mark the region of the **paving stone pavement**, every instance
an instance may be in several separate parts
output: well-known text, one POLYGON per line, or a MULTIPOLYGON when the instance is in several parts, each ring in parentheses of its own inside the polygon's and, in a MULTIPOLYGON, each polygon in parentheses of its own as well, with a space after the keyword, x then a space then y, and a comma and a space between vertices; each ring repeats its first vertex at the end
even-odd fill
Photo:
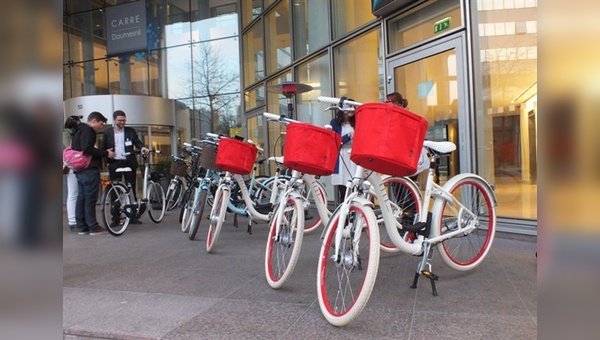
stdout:
POLYGON ((143 224, 133 225, 119 238, 110 235, 80 236, 64 227, 63 240, 63 330, 65 339, 338 339, 353 337, 366 339, 537 339, 536 237, 497 234, 490 253, 484 262, 472 272, 463 273, 454 271, 444 265, 439 258, 434 258, 433 271, 441 277, 437 284, 439 296, 432 296, 430 284, 422 278, 417 289, 410 288, 419 258, 403 254, 382 253, 376 284, 366 308, 354 322, 342 328, 331 326, 321 314, 317 300, 316 272, 321 230, 305 236, 298 264, 291 278, 284 287, 278 290, 270 289, 264 277, 264 255, 267 232, 267 223, 253 224, 253 234, 246 233, 247 218, 239 218, 239 228, 233 227, 233 216, 229 214, 212 255, 205 251, 207 224, 204 219, 195 241, 190 241, 177 222, 178 211, 170 211, 161 223, 155 224, 146 216, 142 217, 143 224))

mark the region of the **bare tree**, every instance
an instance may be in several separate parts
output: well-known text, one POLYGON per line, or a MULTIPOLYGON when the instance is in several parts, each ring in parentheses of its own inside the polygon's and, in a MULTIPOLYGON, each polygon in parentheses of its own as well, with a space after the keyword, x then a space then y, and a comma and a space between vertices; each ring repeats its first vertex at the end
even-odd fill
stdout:
POLYGON ((192 82, 192 90, 196 99, 197 107, 197 111, 200 115, 200 119, 201 131, 228 134, 230 127, 237 125, 240 121, 238 109, 238 101, 233 100, 239 97, 239 71, 233 70, 231 66, 227 64, 224 57, 218 48, 213 47, 210 43, 198 44, 193 53, 192 82))

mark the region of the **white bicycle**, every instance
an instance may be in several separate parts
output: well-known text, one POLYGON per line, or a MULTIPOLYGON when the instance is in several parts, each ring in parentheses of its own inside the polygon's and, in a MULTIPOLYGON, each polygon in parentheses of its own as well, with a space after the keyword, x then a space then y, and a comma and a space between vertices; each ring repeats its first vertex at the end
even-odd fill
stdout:
MULTIPOLYGON (((275 289, 282 287, 291 275, 296 265, 300 252, 304 234, 315 230, 321 222, 326 225, 331 214, 327 207, 327 196, 322 183, 316 179, 315 175, 292 170, 292 174, 282 195, 270 223, 270 229, 267 241, 265 256, 265 274, 268 284, 275 289), (311 205, 311 197, 320 218, 312 220, 305 226, 305 213, 311 205)), ((285 125, 292 123, 297 123, 297 121, 269 113, 262 113, 269 120, 278 122, 285 125)), ((284 163, 283 157, 277 157, 278 163, 284 163)))
MULTIPOLYGON (((413 224, 401 223, 403 214, 390 201, 386 184, 379 173, 358 166, 352 181, 348 183, 344 202, 335 210, 328 224, 320 252, 317 273, 317 289, 320 308, 327 321, 336 326, 344 326, 356 318, 365 307, 373 289, 378 269, 380 252, 380 232, 372 198, 378 201, 386 233, 393 244, 401 251, 422 258, 417 268, 411 288, 416 288, 418 279, 422 275, 430 279, 433 293, 437 295, 435 282, 439 277, 431 272, 433 247, 437 248, 444 263, 453 269, 461 271, 471 270, 482 262, 490 250, 496 230, 495 195, 490 185, 478 175, 467 173, 454 176, 442 186, 434 183, 435 160, 442 155, 446 155, 457 149, 453 143, 425 141, 424 145, 428 151, 431 160, 421 207, 429 207, 432 198, 431 219, 427 211, 419 212, 413 224)), ((340 103, 338 98, 319 97, 319 101, 334 104, 340 103)), ((349 105, 357 107, 363 104, 346 100, 349 105)), ((358 129, 356 129, 354 143, 358 142, 358 129)), ((356 114, 368 114, 368 109, 356 114)), ((409 185, 403 188, 415 188, 409 185)), ((421 196, 415 192, 415 197, 421 196)))
POLYGON ((252 221, 259 221, 268 222, 271 217, 273 208, 283 189, 283 183, 288 182, 283 177, 281 181, 276 179, 271 182, 270 202, 259 204, 253 200, 242 176, 251 172, 256 156, 256 151, 252 154, 251 148, 257 149, 250 141, 246 142, 209 133, 208 136, 212 138, 219 139, 219 145, 217 151, 217 166, 225 170, 221 178, 217 189, 214 196, 214 200, 209 217, 210 224, 208 230, 208 234, 206 242, 206 251, 211 253, 218 239, 228 208, 237 213, 246 214, 249 218, 248 230, 250 230, 252 221), (228 205, 234 180, 239 187, 241 196, 245 204, 244 208, 237 210, 239 208, 228 205), (225 164, 218 163, 223 161, 225 164))

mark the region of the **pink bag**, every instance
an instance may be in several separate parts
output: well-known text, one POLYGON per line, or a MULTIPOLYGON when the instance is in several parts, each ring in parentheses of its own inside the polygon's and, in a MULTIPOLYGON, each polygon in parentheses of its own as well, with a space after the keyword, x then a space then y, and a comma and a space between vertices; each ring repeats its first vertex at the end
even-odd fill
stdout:
POLYGON ((90 165, 91 159, 91 155, 86 155, 81 151, 73 150, 70 145, 69 147, 65 148, 63 152, 63 163, 69 168, 75 171, 75 172, 84 170, 90 165))

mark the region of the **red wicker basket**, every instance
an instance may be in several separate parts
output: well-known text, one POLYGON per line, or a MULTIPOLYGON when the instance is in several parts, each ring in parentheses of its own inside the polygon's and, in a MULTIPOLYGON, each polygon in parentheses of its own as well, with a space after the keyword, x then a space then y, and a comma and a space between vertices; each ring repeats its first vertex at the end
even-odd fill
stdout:
POLYGON ((420 116, 392 104, 378 103, 367 103, 358 107, 356 111, 356 124, 350 158, 355 163, 365 168, 385 174, 399 176, 408 176, 415 173, 428 125, 427 120, 420 116))
POLYGON ((255 161, 258 149, 252 144, 236 140, 232 138, 228 138, 222 137, 219 142, 219 145, 217 151, 216 164, 219 170, 242 175, 249 174, 252 170, 254 162, 255 161))
POLYGON ((301 172, 314 175, 329 175, 333 173, 338 156, 339 150, 341 143, 341 137, 333 131, 313 125, 302 123, 292 123, 287 126, 286 133, 286 139, 284 147, 284 165, 289 168, 301 172))

